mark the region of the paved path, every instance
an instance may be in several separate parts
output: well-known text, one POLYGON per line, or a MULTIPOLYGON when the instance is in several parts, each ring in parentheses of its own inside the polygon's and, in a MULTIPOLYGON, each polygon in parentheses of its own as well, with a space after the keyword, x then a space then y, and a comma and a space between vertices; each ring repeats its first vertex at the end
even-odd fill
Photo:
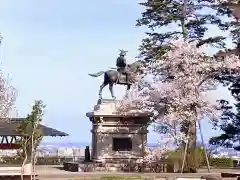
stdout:
MULTIPOLYGON (((127 173, 107 172, 70 172, 62 170, 60 170, 60 166, 37 166, 36 169, 38 175, 39 173, 40 180, 51 180, 49 179, 56 180, 65 180, 73 178, 82 177, 92 177, 113 176, 137 176, 152 177, 164 179, 168 178, 169 179, 174 179, 177 177, 187 177, 191 178, 195 177, 198 178, 202 176, 203 175, 209 174, 207 170, 208 169, 200 169, 198 173, 192 174, 168 173, 127 173)), ((220 176, 221 171, 222 172, 226 172, 239 173, 240 171, 239 169, 212 169, 211 171, 211 175, 215 175, 220 176)))
MULTIPOLYGON (((36 166, 36 174, 38 174, 40 180, 68 180, 75 179, 79 177, 92 177, 113 176, 134 176, 151 177, 150 179, 156 178, 160 178, 161 180, 166 179, 172 180, 178 177, 200 178, 203 175, 209 174, 207 170, 208 169, 200 169, 197 173, 193 174, 167 173, 129 173, 109 172, 70 172, 62 170, 61 169, 62 166, 36 166)), ((239 173, 240 169, 212 169, 210 174, 213 175, 220 176, 220 173, 223 172, 239 173)), ((4 173, 8 172, 11 173, 15 173, 18 171, 4 171, 4 173)), ((231 178, 235 180, 237 179, 235 178, 231 178)))

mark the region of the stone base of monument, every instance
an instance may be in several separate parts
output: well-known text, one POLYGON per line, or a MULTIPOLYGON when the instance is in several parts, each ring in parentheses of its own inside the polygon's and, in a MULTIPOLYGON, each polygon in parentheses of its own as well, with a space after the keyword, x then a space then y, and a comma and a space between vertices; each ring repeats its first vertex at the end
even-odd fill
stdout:
MULTIPOLYGON (((147 168, 154 169, 146 164, 141 164, 145 158, 147 146, 147 141, 148 125, 150 121, 151 114, 146 112, 132 109, 128 112, 122 113, 119 112, 119 108, 122 102, 109 99, 100 99, 94 107, 92 111, 87 113, 86 115, 92 123, 92 131, 91 129, 92 136, 91 155, 92 163, 84 164, 79 164, 79 171, 83 171, 87 172, 94 171, 111 171, 134 172, 150 172, 147 168)), ((160 163, 155 163, 155 169, 159 172, 174 172, 173 168, 171 168, 168 162, 165 161, 160 163), (167 170, 171 169, 171 171, 167 170)))
POLYGON ((83 162, 85 161, 79 162, 64 162, 64 167, 62 168, 66 171, 75 172, 145 172, 168 173, 166 172, 171 173, 175 172, 173 168, 175 168, 164 160, 163 161, 157 162, 157 166, 155 166, 156 164, 151 167, 150 168, 149 164, 137 163, 133 161, 131 162, 121 162, 115 163, 111 162, 106 163, 96 162, 83 162))
POLYGON ((108 164, 110 169, 114 171, 119 168, 114 166, 122 162, 135 161, 140 161, 144 159, 146 146, 147 146, 147 134, 148 132, 147 127, 150 120, 150 115, 146 113, 142 112, 133 112, 125 114, 120 114, 118 111, 119 104, 122 102, 113 100, 106 99, 102 99, 98 101, 97 105, 94 106, 93 111, 89 112, 86 114, 89 119, 92 123, 92 146, 91 157, 92 161, 96 164, 108 164))
POLYGON ((110 163, 106 164, 98 163, 87 163, 89 164, 80 165, 79 169, 83 172, 94 172, 92 171, 97 172, 121 172, 121 166, 118 164, 114 164, 110 163))
POLYGON ((107 172, 117 172, 121 171, 121 166, 117 164, 104 164, 104 165, 100 163, 92 162, 67 162, 63 163, 63 168, 65 171, 74 172, 107 172))

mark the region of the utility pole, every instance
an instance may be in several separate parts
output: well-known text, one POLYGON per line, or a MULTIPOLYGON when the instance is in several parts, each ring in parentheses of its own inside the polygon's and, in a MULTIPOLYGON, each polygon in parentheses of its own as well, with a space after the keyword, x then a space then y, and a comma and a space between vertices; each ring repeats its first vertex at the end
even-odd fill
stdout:
POLYGON ((3 39, 3 37, 0 32, 0 45, 3 39))

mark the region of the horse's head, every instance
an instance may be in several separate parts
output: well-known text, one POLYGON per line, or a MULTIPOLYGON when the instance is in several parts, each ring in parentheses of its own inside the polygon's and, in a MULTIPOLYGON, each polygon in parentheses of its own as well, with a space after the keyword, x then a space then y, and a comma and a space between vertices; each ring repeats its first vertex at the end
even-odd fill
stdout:
POLYGON ((214 57, 219 58, 223 58, 230 55, 234 55, 239 56, 240 55, 240 51, 238 47, 234 49, 226 49, 225 51, 221 51, 221 50, 217 52, 214 56, 214 57))
POLYGON ((131 64, 129 64, 127 68, 128 68, 129 76, 129 82, 134 83, 135 80, 137 75, 139 74, 143 74, 144 73, 144 69, 146 69, 145 66, 144 62, 143 62, 139 60, 131 64))
POLYGON ((129 66, 129 70, 133 73, 136 74, 140 73, 141 75, 144 71, 145 67, 145 63, 143 61, 137 60, 139 61, 135 61, 134 63, 127 65, 129 66))

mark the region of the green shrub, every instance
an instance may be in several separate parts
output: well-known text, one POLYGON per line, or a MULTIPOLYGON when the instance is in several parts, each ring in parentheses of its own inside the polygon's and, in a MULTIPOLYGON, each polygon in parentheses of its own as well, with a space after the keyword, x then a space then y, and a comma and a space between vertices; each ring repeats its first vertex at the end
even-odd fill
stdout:
MULTIPOLYGON (((211 157, 208 153, 208 158, 210 166, 218 168, 222 168, 235 167, 237 166, 237 162, 230 158, 215 158, 211 157)), ((178 166, 178 169, 182 167, 181 166, 183 161, 184 150, 182 149, 176 149, 178 150, 168 152, 166 155, 168 156, 169 161, 171 161, 176 165, 178 166)), ((205 154, 203 149, 199 148, 196 148, 195 153, 195 161, 196 165, 198 168, 202 167, 206 167, 207 165, 205 154)))
MULTIPOLYGON (((175 172, 176 171, 180 171, 182 165, 184 154, 184 149, 175 149, 177 150, 167 152, 166 154, 167 158, 170 161, 168 162, 174 165, 175 172)), ((195 152, 195 163, 196 163, 195 165, 199 168, 203 163, 205 159, 205 157, 204 150, 200 148, 196 148, 194 154, 195 152)))
MULTIPOLYGON (((233 159, 229 158, 210 158, 209 160, 210 166, 220 168, 233 167, 233 159)), ((206 163, 205 164, 206 166, 206 163)))
POLYGON ((61 162, 60 158, 56 157, 40 157, 36 159, 38 160, 37 161, 36 164, 39 165, 57 165, 61 164, 61 162))
POLYGON ((7 157, 1 157, 2 161, 1 164, 8 164, 17 165, 22 164, 24 159, 21 158, 17 156, 11 157, 5 156, 7 157))
MULTIPOLYGON (((36 164, 39 165, 60 165, 64 163, 62 162, 68 161, 72 161, 72 158, 58 157, 54 157, 54 156, 52 157, 38 157, 37 160, 36 164)), ((0 163, 5 164, 21 165, 22 164, 24 159, 19 157, 19 156, 12 157, 8 156, 4 157, 2 157, 2 162, 0 163)))
POLYGON ((233 160, 233 167, 238 167, 238 160, 233 160))

